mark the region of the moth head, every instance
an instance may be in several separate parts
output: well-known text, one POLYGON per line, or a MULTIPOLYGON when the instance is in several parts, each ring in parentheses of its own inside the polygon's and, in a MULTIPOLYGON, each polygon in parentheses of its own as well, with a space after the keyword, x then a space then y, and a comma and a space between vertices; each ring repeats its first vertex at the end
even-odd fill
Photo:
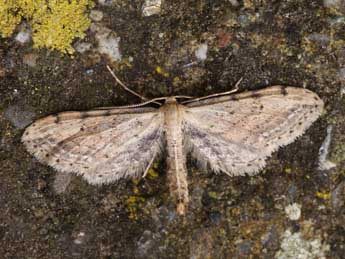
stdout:
POLYGON ((168 104, 177 103, 177 100, 175 96, 170 96, 172 97, 166 97, 165 102, 165 104, 168 104))

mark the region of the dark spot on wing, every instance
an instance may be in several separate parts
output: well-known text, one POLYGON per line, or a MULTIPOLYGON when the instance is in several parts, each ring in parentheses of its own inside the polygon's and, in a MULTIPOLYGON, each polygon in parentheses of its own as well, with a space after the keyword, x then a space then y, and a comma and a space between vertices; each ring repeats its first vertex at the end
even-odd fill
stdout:
POLYGON ((62 146, 65 142, 63 141, 65 140, 62 140, 56 143, 56 147, 62 146))
POLYGON ((60 122, 60 118, 58 114, 53 114, 52 117, 54 117, 54 123, 59 123, 60 122))
POLYGON ((84 131, 84 128, 82 127, 81 126, 80 131, 84 131))
POLYGON ((230 100, 235 101, 239 100, 237 96, 235 95, 231 95, 230 98, 230 100))
POLYGON ((137 150, 145 150, 150 146, 151 146, 153 141, 157 139, 157 137, 158 129, 157 129, 152 132, 152 133, 144 137, 140 143, 139 141, 139 146, 137 150))
POLYGON ((106 111, 103 115, 104 116, 110 116, 111 114, 110 110, 106 111))
POLYGON ((255 98, 259 98, 261 95, 262 94, 258 93, 258 91, 252 91, 251 93, 251 97, 255 98))
POLYGON ((80 117, 82 119, 84 119, 90 116, 87 112, 81 112, 80 117))
POLYGON ((44 156, 48 158, 48 157, 51 155, 47 154, 44 156))
POLYGON ((56 159, 56 162, 59 163, 61 161, 58 159, 56 159))
POLYGON ((199 138, 204 138, 208 135, 206 134, 203 132, 202 132, 194 127, 190 127, 189 124, 187 127, 190 132, 191 135, 199 138))
POLYGON ((288 93, 285 86, 281 86, 281 94, 283 95, 287 95, 288 93))

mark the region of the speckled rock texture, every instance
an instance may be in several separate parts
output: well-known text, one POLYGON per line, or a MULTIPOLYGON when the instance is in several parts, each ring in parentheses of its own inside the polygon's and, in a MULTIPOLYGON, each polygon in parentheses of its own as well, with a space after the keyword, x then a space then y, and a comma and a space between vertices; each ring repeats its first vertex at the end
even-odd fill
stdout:
POLYGON ((342 1, 319 0, 301 1, 252 1, 248 0, 228 1, 189 0, 185 1, 162 1, 158 12, 149 16, 143 15, 143 1, 95 1, 94 10, 101 19, 93 19, 93 26, 107 28, 111 37, 118 39, 116 48, 122 59, 114 59, 99 51, 96 32, 89 28, 83 41, 74 42, 74 48, 88 47, 76 52, 73 57, 46 49, 34 49, 31 40, 22 43, 15 40, 19 27, 12 38, 0 38, 0 258, 258 258, 290 258, 299 254, 303 258, 342 258, 345 253, 345 33, 345 9, 342 1), (239 91, 254 90, 277 84, 304 87, 317 93, 325 104, 325 112, 304 135, 291 144, 274 153, 261 173, 252 177, 235 177, 199 170, 194 160, 188 159, 188 177, 190 197, 189 211, 185 217, 178 216, 169 195, 164 161, 157 161, 144 179, 134 179, 100 187, 89 185, 79 177, 60 177, 56 182, 54 170, 41 164, 27 153, 20 140, 25 127, 34 120, 53 113, 69 110, 85 110, 101 106, 114 106, 138 103, 139 99, 117 87, 106 68, 107 64, 112 66, 117 76, 134 90, 149 98, 171 95, 201 96, 231 90, 240 79, 239 91), (334 167, 319 168, 320 155, 334 167))

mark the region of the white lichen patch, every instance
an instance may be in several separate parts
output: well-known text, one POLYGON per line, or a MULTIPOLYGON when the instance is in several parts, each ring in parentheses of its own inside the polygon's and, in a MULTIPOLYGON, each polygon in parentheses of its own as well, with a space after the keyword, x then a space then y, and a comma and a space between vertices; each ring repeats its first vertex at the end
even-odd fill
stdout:
POLYGON ((93 24, 91 27, 91 31, 95 32, 95 37, 97 41, 98 45, 97 49, 99 53, 107 56, 111 61, 112 62, 120 61, 122 58, 119 47, 120 37, 116 37, 116 34, 111 30, 105 27, 101 26, 97 24, 93 24))
POLYGON ((323 3, 325 7, 330 8, 340 8, 343 2, 342 0, 324 0, 323 3))
POLYGON ((75 44, 74 47, 76 51, 82 54, 92 49, 92 44, 87 42, 79 42, 75 44))
POLYGON ((98 10, 91 10, 90 14, 89 15, 90 19, 96 22, 98 22, 102 20, 103 18, 103 12, 98 10))
POLYGON ((98 2, 100 5, 107 6, 111 6, 115 0, 98 0, 98 2))
POLYGON ((142 12, 143 16, 149 16, 157 14, 159 14, 161 10, 161 6, 162 2, 161 0, 146 0, 143 5, 142 8, 142 12))
POLYGON ((345 88, 343 85, 340 89, 340 95, 342 98, 345 94, 345 88))
POLYGON ((322 259, 326 258, 325 254, 329 249, 329 245, 322 243, 320 239, 307 240, 303 238, 301 232, 294 233, 292 234, 290 230, 286 230, 282 236, 282 240, 280 250, 275 254, 275 258, 280 259, 322 259))
POLYGON ((23 44, 24 44, 30 41, 31 39, 31 32, 30 28, 26 27, 28 26, 23 25, 22 24, 21 29, 15 37, 15 40, 20 43, 23 44))
POLYGON ((230 4, 235 7, 238 7, 239 6, 239 2, 236 0, 229 0, 230 4))
POLYGON ((85 232, 82 232, 82 231, 78 233, 76 237, 73 241, 76 245, 80 245, 84 243, 85 239, 85 232))
POLYGON ((200 61, 202 61, 206 60, 207 56, 208 46, 206 43, 204 43, 200 45, 195 52, 195 54, 196 58, 200 61))
POLYGON ((329 170, 337 166, 336 165, 336 164, 328 160, 327 158, 331 141, 332 127, 331 125, 327 127, 327 133, 326 137, 321 146, 319 150, 319 166, 318 166, 320 170, 329 170))
POLYGON ((299 219, 301 215, 301 205, 296 203, 294 203, 285 207, 285 212, 290 220, 291 220, 295 221, 299 219))

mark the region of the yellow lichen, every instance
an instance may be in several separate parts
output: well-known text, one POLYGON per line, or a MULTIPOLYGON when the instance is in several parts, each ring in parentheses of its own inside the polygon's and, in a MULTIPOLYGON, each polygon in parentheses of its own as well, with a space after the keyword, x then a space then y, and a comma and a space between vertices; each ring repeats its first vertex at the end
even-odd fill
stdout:
POLYGON ((33 32, 33 37, 34 47, 40 48, 45 47, 58 50, 64 53, 72 54, 74 50, 71 45, 75 38, 83 38, 85 35, 85 31, 90 25, 90 21, 86 14, 87 10, 94 6, 93 0, 71 0, 67 1, 59 0, 52 0, 48 1, 44 0, 0 0, 0 35, 3 37, 10 37, 16 26, 24 19, 30 24, 33 32))
POLYGON ((159 175, 157 171, 155 169, 151 168, 149 169, 147 174, 149 178, 153 179, 158 177, 159 175))
POLYGON ((47 1, 45 0, 18 0, 12 2, 16 2, 16 5, 18 9, 20 15, 26 19, 31 20, 36 20, 34 21, 40 20, 40 19, 47 11, 48 6, 47 5, 47 1))
POLYGON ((158 65, 155 69, 156 72, 161 75, 165 77, 169 77, 169 73, 168 72, 164 70, 165 69, 159 66, 158 65))
POLYGON ((217 193, 212 191, 210 191, 209 193, 208 191, 208 196, 213 199, 217 199, 218 197, 217 193))
POLYGON ((138 178, 132 178, 133 188, 133 193, 138 194, 139 192, 138 183, 139 185, 140 179, 138 178))
POLYGON ((84 15, 90 2, 89 0, 83 0, 77 1, 75 0, 70 2, 64 1, 50 1, 49 7, 51 11, 45 13, 40 22, 33 25, 33 31, 34 47, 47 47, 53 49, 57 49, 65 53, 67 52, 71 54, 75 51, 71 46, 74 38, 82 38, 85 36, 84 32, 90 25, 90 20, 84 15))
POLYGON ((316 194, 317 197, 322 199, 325 200, 329 200, 331 197, 331 193, 322 191, 317 191, 316 194))
POLYGON ((20 15, 16 14, 17 10, 18 12, 16 5, 16 1, 6 0, 0 0, 0 35, 3 37, 9 37, 12 33, 16 26, 20 23, 21 19, 20 15))
POLYGON ((158 174, 157 170, 159 163, 155 162, 157 163, 154 163, 150 169, 148 170, 147 174, 150 179, 154 179, 158 177, 159 176, 159 172, 158 174))
POLYGON ((144 200, 144 198, 136 196, 130 196, 127 200, 127 210, 129 214, 128 217, 131 219, 136 220, 138 217, 137 212, 139 204, 143 202, 144 200))
POLYGON ((286 174, 291 174, 292 173, 292 169, 290 168, 285 168, 284 171, 286 174))
POLYGON ((235 207, 231 209, 230 212, 232 216, 239 216, 241 213, 241 209, 239 207, 235 207))

